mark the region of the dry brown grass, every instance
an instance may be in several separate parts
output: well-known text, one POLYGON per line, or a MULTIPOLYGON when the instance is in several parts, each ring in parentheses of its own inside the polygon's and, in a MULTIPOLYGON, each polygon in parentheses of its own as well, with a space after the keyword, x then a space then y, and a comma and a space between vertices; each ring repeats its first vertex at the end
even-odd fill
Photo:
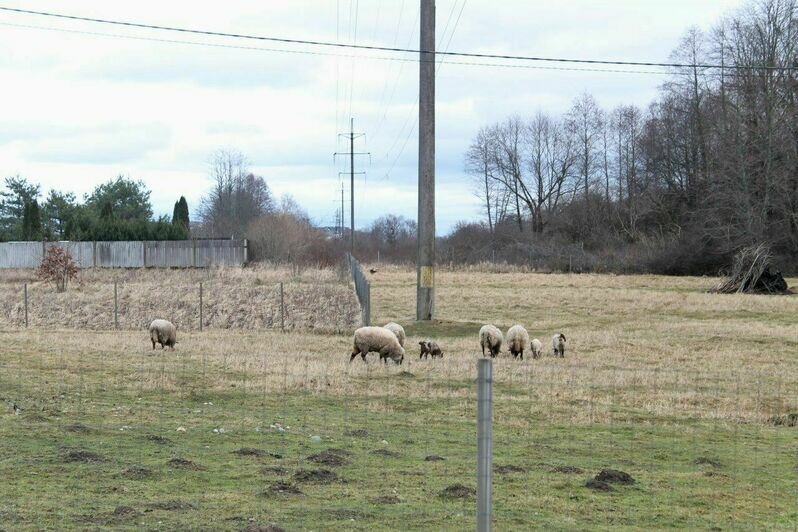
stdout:
POLYGON ((359 308, 352 292, 335 269, 295 269, 260 265, 247 268, 177 269, 83 270, 79 284, 73 284, 67 292, 58 294, 52 286, 33 279, 31 271, 5 271, 0 274, 0 328, 24 327, 23 283, 28 282, 28 315, 30 326, 40 328, 109 329, 114 327, 114 282, 118 282, 118 323, 120 329, 142 329, 154 318, 168 318, 182 330, 199 329, 199 283, 203 282, 203 328, 265 329, 281 327, 281 315, 279 285, 284 282, 285 328, 336 333, 354 328, 359 321, 359 308))
MULTIPOLYGON (((0 341, 9 355, 7 371, 31 371, 28 353, 38 353, 45 371, 61 363, 67 379, 77 380, 83 373, 100 370, 114 375, 118 386, 179 392, 185 376, 203 372, 202 386, 220 390, 235 384, 269 392, 307 391, 335 396, 374 395, 426 397, 432 400, 471 401, 478 349, 477 332, 481 323, 492 322, 504 329, 515 322, 522 323, 550 349, 550 335, 559 330, 568 336, 566 358, 513 361, 505 354, 495 362, 498 400, 531 409, 530 415, 560 418, 577 423, 683 416, 724 420, 766 421, 771 416, 798 410, 798 323, 798 297, 781 296, 715 295, 704 292, 713 279, 636 276, 441 273, 438 277, 438 315, 448 320, 425 326, 411 323, 414 273, 397 268, 372 275, 372 295, 376 322, 395 320, 406 325, 408 354, 402 367, 374 363, 348 362, 351 348, 349 336, 249 331, 182 332, 176 353, 151 352, 146 332, 5 331, 0 341), (441 361, 418 361, 417 343, 423 336, 437 338, 447 356, 441 361)), ((394 406, 386 401, 380 408, 390 411, 394 406)))

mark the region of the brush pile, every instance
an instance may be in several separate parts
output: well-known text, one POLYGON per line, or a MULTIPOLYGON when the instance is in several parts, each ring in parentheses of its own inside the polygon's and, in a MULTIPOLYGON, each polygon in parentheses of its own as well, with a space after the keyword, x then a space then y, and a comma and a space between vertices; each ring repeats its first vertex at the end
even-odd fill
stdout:
POLYGON ((742 248, 736 255, 730 275, 726 278, 716 287, 710 291, 716 293, 749 293, 772 294, 783 294, 790 293, 786 282, 780 271, 770 271, 771 254, 768 246, 764 244, 742 248))

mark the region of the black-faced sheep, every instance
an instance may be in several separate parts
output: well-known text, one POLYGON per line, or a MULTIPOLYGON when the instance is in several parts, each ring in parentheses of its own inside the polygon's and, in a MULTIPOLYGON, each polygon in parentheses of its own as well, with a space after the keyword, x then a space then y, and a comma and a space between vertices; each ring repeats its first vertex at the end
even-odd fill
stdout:
POLYGON ((495 358, 499 353, 503 340, 503 335, 499 329, 492 325, 484 325, 479 332, 480 343, 482 350, 482 355, 485 356, 485 349, 488 349, 492 358, 495 358))
POLYGON ((535 338, 530 343, 533 359, 537 359, 541 357, 543 350, 543 344, 539 339, 535 338))
POLYGON ((375 327, 370 326, 357 329, 354 334, 353 343, 353 348, 350 359, 350 363, 359 353, 365 363, 368 352, 378 352, 381 360, 387 364, 387 358, 391 358, 396 364, 402 364, 405 352, 404 348, 400 345, 396 336, 393 332, 382 327, 375 327))
POLYGON ((564 334, 558 333, 553 336, 552 339, 553 354, 556 357, 564 358, 565 350, 565 346, 566 338, 564 334))
POLYGON ((161 319, 157 319, 152 321, 149 327, 149 331, 153 351, 155 348, 156 343, 160 343, 163 349, 168 346, 172 351, 177 342, 176 335, 176 328, 172 323, 167 320, 161 319))
POLYGON ((401 325, 397 323, 393 322, 389 322, 383 327, 393 332, 396 336, 399 342, 400 346, 404 346, 405 341, 406 337, 405 331, 401 325))
POLYGON ((506 344, 509 351, 513 356, 513 358, 519 357, 523 360, 524 351, 529 348, 530 340, 527 330, 522 325, 513 325, 508 331, 506 337, 506 344))
POLYGON ((432 341, 419 341, 420 351, 419 359, 428 357, 426 356, 431 356, 433 359, 438 357, 443 358, 443 353, 440 347, 436 342, 432 341))

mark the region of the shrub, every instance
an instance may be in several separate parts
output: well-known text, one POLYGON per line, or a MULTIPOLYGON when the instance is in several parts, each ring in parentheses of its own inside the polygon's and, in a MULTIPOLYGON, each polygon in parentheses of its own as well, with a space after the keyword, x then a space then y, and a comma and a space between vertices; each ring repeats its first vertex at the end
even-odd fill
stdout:
POLYGON ((58 292, 64 292, 69 282, 77 277, 79 270, 78 266, 73 260, 70 253, 64 248, 57 246, 51 246, 40 264, 36 272, 38 278, 49 283, 54 283, 58 292))

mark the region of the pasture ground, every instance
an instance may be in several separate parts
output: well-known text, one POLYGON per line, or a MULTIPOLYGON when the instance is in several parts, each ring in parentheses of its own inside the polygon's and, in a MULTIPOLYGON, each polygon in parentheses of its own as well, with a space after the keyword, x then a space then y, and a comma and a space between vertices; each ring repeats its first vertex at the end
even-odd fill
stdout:
POLYGON ((373 321, 406 323, 408 355, 403 366, 349 362, 350 336, 229 330, 183 333, 175 353, 154 351, 144 331, 2 330, 0 340, 0 530, 125 529, 255 530, 273 523, 287 530, 471 529, 475 522, 475 394, 478 327, 487 321, 505 329, 518 321, 549 348, 551 335, 561 331, 568 337, 566 358, 514 361, 505 353, 495 362, 494 517, 496 529, 794 529, 798 523, 798 440, 798 410, 798 296, 707 295, 715 279, 644 276, 568 275, 467 271, 438 273, 437 322, 413 325, 415 274, 408 269, 381 266, 372 279, 373 321), (605 468, 627 471, 636 481, 630 485, 611 483, 607 492, 585 487, 586 481, 605 468), (443 360, 417 360, 417 340, 428 337, 438 340, 446 354, 443 360))

